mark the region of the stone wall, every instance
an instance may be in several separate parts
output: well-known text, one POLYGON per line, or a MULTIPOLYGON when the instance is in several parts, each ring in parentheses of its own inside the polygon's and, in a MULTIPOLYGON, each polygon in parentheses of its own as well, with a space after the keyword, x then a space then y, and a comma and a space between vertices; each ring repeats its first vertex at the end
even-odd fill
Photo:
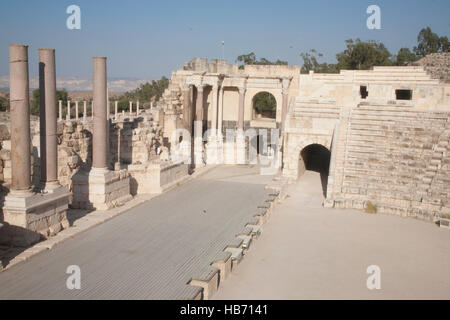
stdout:
MULTIPOLYGON (((143 113, 139 116, 125 117, 120 116, 118 120, 111 121, 110 128, 110 169, 124 169, 130 164, 145 164, 154 160, 158 160, 157 148, 163 145, 162 129, 158 121, 153 121, 153 115, 150 111, 147 113, 143 113), (121 165, 117 164, 120 155, 121 165), (118 138, 120 134, 120 144, 118 138)), ((77 120, 59 121, 57 129, 58 141, 58 178, 61 184, 67 187, 69 191, 73 191, 73 176, 82 169, 88 170, 91 166, 92 156, 92 137, 93 123, 91 118, 77 120)), ((4 122, 0 124, 0 183, 6 192, 11 181, 11 163, 10 150, 11 146, 9 130, 8 114, 4 113, 4 122)), ((39 120, 36 116, 31 119, 32 159, 32 180, 35 186, 39 186, 40 174, 40 165, 39 161, 40 145, 39 120)))
POLYGON ((330 207, 339 207, 363 209, 369 201, 377 207, 378 212, 411 216, 432 221, 436 216, 450 214, 450 168, 448 164, 450 160, 449 146, 450 130, 450 85, 431 78, 421 67, 376 67, 367 71, 343 71, 339 74, 316 74, 300 75, 300 88, 298 96, 290 105, 286 125, 286 134, 284 138, 283 171, 285 176, 295 179, 305 170, 299 153, 310 144, 319 144, 332 151, 324 205, 330 207), (410 101, 397 99, 396 90, 411 90, 412 94, 410 101), (370 94, 364 98, 360 92, 363 85, 370 94))

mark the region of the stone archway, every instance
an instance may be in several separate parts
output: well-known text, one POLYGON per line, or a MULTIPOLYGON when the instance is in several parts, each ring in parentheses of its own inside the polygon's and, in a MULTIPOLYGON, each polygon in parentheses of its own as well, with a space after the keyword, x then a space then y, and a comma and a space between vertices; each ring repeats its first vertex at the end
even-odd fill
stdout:
POLYGON ((306 170, 317 172, 320 174, 321 181, 323 194, 326 197, 328 179, 331 156, 331 151, 322 145, 314 143, 306 146, 300 151, 298 163, 298 177, 304 174, 306 170))
POLYGON ((254 95, 252 99, 252 120, 258 120, 275 121, 276 119, 277 104, 275 96, 271 93, 266 91, 261 91, 254 95))

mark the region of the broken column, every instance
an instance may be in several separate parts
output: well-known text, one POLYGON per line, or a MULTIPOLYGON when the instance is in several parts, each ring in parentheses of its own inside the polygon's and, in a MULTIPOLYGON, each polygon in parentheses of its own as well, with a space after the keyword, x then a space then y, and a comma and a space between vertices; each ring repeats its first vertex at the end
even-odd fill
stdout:
POLYGON ((93 132, 92 155, 92 167, 90 172, 81 172, 73 177, 74 187, 74 206, 80 208, 94 208, 98 210, 105 210, 121 204, 131 198, 130 191, 130 181, 128 173, 126 169, 115 171, 109 169, 108 157, 109 147, 109 122, 107 118, 107 88, 106 57, 93 57, 93 98, 95 102, 93 132))
POLYGON ((66 213, 68 206, 69 194, 65 188, 59 186, 57 178, 56 108, 56 84, 54 54, 54 49, 39 49, 40 114, 41 144, 41 170, 42 192, 36 193, 32 190, 31 177, 31 155, 29 90, 28 59, 28 46, 12 44, 10 48, 10 84, 11 118, 11 146, 12 180, 10 191, 6 197, 3 209, 4 220, 8 225, 0 240, 17 245, 29 245, 37 241, 41 238, 56 234, 63 228, 68 227, 66 213))

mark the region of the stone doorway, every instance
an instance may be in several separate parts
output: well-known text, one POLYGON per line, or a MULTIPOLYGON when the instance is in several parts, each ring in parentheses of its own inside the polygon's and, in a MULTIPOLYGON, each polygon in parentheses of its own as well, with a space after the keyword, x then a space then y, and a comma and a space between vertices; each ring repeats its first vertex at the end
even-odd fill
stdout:
POLYGON ((321 179, 323 195, 326 197, 327 186, 329 171, 331 152, 327 148, 322 145, 318 144, 310 144, 301 150, 299 157, 298 172, 298 179, 302 176, 306 170, 317 172, 320 174, 320 179, 321 179))

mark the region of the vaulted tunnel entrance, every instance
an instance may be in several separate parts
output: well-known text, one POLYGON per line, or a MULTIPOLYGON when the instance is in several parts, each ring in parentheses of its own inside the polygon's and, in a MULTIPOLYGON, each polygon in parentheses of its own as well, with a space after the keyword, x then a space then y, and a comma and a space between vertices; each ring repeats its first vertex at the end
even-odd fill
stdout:
POLYGON ((327 184, 330 164, 331 152, 325 147, 319 144, 312 144, 305 147, 300 153, 298 168, 298 175, 299 177, 304 174, 305 171, 308 170, 320 173, 323 195, 326 197, 327 184))

